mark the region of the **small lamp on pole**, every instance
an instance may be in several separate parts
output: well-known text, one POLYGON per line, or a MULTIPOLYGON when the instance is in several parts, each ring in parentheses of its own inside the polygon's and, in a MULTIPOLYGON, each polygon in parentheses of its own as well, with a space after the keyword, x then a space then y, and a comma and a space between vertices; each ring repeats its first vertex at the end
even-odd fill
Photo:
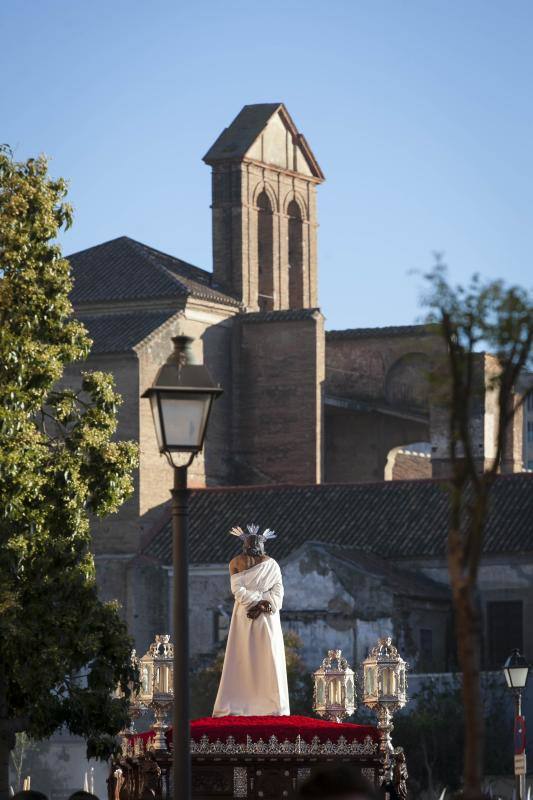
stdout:
POLYGON ((187 468, 202 449, 213 401, 222 393, 221 388, 214 383, 206 367, 195 360, 192 350, 192 338, 184 336, 173 337, 174 351, 159 371, 153 385, 141 395, 150 400, 159 451, 164 454, 174 470, 174 486, 172 493, 173 575, 173 635, 174 643, 173 690, 174 701, 173 716, 173 780, 174 794, 188 800, 191 795, 189 687, 188 570, 187 516, 188 512, 187 468))
POLYGON ((394 749, 392 745, 391 733, 393 729, 392 717, 395 712, 404 707, 407 702, 407 686, 406 671, 408 666, 393 644, 390 637, 379 638, 376 646, 370 650, 368 657, 363 662, 363 703, 377 713, 383 776, 383 783, 388 784, 392 779, 394 749))
POLYGON ((515 648, 502 667, 508 688, 513 692, 515 705, 514 735, 515 747, 515 768, 516 800, 524 800, 525 796, 526 770, 525 736, 525 719, 522 715, 522 693, 526 686, 529 673, 529 666, 526 660, 519 650, 515 648))

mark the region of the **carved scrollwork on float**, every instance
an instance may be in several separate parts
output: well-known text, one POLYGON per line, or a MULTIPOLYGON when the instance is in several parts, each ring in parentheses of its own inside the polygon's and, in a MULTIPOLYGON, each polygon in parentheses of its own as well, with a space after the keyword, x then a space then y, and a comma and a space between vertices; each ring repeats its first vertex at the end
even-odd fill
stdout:
POLYGON ((234 779, 234 785, 233 794, 234 798, 246 798, 248 794, 248 771, 246 767, 234 767, 233 773, 234 779))
POLYGON ((376 772, 375 768, 371 767, 362 767, 361 772, 362 776, 366 778, 371 784, 376 784, 376 772))
POLYGON ((266 741, 261 738, 254 742, 249 735, 244 743, 236 742, 233 736, 228 737, 224 742, 219 739, 212 741, 205 735, 198 740, 191 740, 191 755, 198 755, 346 755, 373 756, 377 753, 379 745, 369 735, 362 741, 349 741, 342 735, 335 743, 328 739, 322 743, 317 735, 308 743, 298 734, 294 741, 280 740, 274 734, 266 741))

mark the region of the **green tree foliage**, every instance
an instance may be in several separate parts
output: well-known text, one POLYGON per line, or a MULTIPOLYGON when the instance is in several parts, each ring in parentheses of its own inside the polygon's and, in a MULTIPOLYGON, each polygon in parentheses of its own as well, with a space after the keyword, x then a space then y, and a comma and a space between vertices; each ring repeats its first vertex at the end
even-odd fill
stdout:
POLYGON ((443 360, 434 370, 434 404, 441 410, 448 425, 449 454, 452 474, 448 484, 450 499, 450 514, 448 534, 448 565, 454 610, 458 659, 463 678, 462 698, 465 711, 464 794, 468 800, 481 798, 481 786, 484 730, 480 681, 481 655, 481 622, 477 580, 492 485, 503 464, 511 422, 525 397, 517 392, 520 376, 530 364, 533 335, 533 299, 527 291, 515 286, 508 287, 501 281, 483 282, 475 275, 467 287, 449 285, 445 266, 438 260, 434 269, 426 276, 429 287, 424 303, 430 308, 428 322, 437 324, 445 346, 443 360), (494 427, 494 448, 480 458, 472 419, 485 391, 493 395, 497 411, 494 427), (487 382, 484 368, 483 349, 493 355, 491 376, 487 382))
MULTIPOLYGON (((393 739, 396 744, 401 744, 407 755, 410 789, 414 796, 420 795, 422 791, 427 791, 430 797, 438 797, 444 787, 453 792, 461 787, 463 779, 464 720, 461 682, 459 676, 450 676, 449 680, 439 681, 428 679, 421 686, 415 697, 405 709, 395 717, 393 739)), ((482 682, 482 706, 487 728, 485 747, 484 776, 507 774, 512 773, 512 753, 510 705, 501 676, 486 674, 482 682)))
POLYGON ((66 183, 50 179, 44 157, 16 163, 7 147, 0 148, 0 752, 0 798, 6 792, 8 755, 18 729, 35 738, 48 737, 62 724, 87 739, 89 754, 106 756, 127 716, 127 701, 111 698, 111 690, 120 682, 125 689, 134 676, 130 664, 131 642, 115 605, 98 601, 89 532, 90 518, 116 511, 132 492, 132 473, 137 457, 134 443, 114 441, 119 400, 109 374, 84 372, 80 391, 57 388, 67 364, 87 359, 91 343, 83 326, 72 317, 70 268, 55 240, 59 230, 71 225, 71 208, 65 203, 66 183))
MULTIPOLYGON (((310 715, 312 708, 312 679, 306 668, 301 656, 302 643, 298 635, 288 630, 284 636, 288 683, 291 713, 310 715)), ((222 649, 213 656, 200 669, 197 664, 191 676, 191 715, 192 719, 208 716, 212 714, 224 662, 224 650, 222 649)))

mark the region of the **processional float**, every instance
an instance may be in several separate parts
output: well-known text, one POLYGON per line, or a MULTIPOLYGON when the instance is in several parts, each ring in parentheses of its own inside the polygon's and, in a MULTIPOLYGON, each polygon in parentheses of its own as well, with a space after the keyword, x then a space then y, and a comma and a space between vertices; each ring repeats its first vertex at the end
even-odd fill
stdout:
MULTIPOLYGON (((395 800, 405 800, 407 772, 402 748, 392 746, 392 715, 407 703, 406 664, 389 638, 381 638, 362 664, 361 702, 377 714, 377 726, 352 724, 344 721, 356 710, 356 676, 340 650, 329 650, 321 665, 314 673, 314 695, 313 710, 321 719, 302 716, 272 717, 222 717, 193 720, 189 736, 192 765, 192 793, 194 800, 242 798, 249 800, 272 800, 296 798, 301 785, 317 767, 347 762, 377 786, 382 785, 395 800)), ((140 687, 130 704, 131 727, 122 733, 121 754, 113 760, 108 780, 109 800, 178 800, 172 786, 172 744, 174 732, 168 725, 173 701, 173 646, 167 634, 156 636, 147 653, 139 660, 133 652, 132 659, 139 671, 140 687), (149 732, 136 733, 133 721, 149 711, 153 712, 156 721, 149 732)))

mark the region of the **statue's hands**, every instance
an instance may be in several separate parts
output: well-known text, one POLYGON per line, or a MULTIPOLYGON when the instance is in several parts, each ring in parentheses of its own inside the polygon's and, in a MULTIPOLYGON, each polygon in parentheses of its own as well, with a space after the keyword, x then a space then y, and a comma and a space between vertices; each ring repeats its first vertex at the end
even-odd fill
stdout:
POLYGON ((254 620, 258 618, 261 613, 265 613, 272 614, 272 607, 269 601, 263 600, 265 601, 260 601, 257 605, 249 609, 247 613, 247 618, 254 620))

